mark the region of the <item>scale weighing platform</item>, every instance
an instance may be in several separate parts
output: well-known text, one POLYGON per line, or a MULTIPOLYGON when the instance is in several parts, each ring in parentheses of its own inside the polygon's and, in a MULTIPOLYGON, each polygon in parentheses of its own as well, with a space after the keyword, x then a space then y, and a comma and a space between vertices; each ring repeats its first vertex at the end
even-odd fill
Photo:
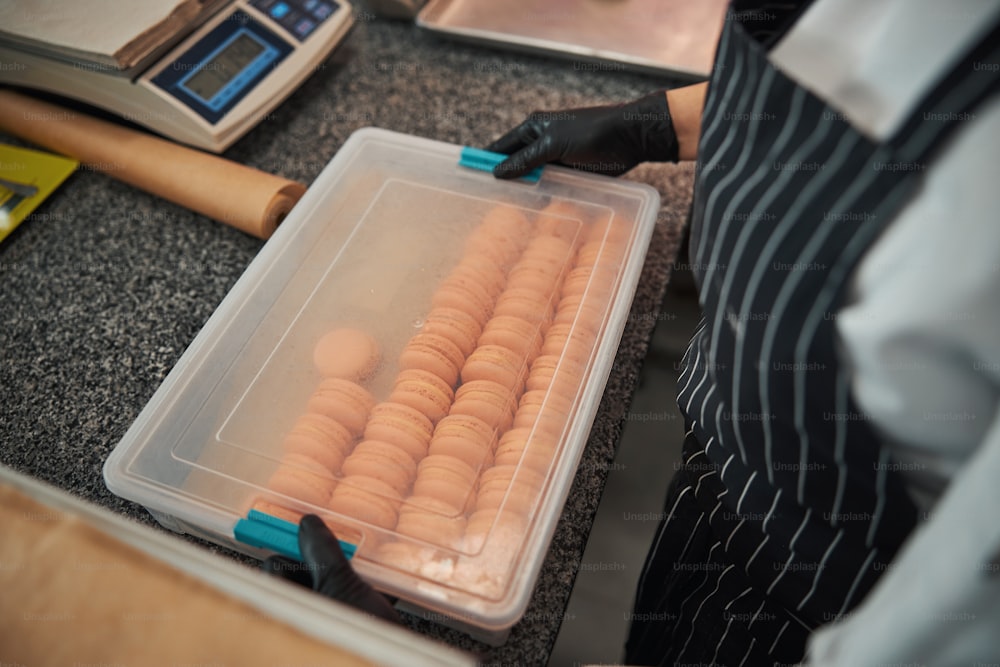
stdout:
MULTIPOLYGON (((0 83, 40 90, 88 103, 182 143, 221 153, 260 121, 298 87, 330 53, 353 25, 353 13, 346 0, 237 0, 233 2, 183 1, 176 6, 197 5, 186 25, 178 25, 178 9, 164 18, 162 0, 144 0, 117 5, 131 15, 125 19, 104 19, 94 11, 72 15, 73 10, 53 9, 48 16, 33 17, 26 9, 20 16, 25 32, 46 30, 45 18, 51 23, 50 33, 16 35, 7 27, 0 34, 0 83), (96 49, 126 42, 132 47, 138 40, 147 53, 133 62, 116 61, 126 49, 100 51, 96 49), (136 23, 135 10, 147 10, 150 24, 136 23), (89 26, 74 25, 79 19, 91 22, 89 26)), ((110 7, 101 0, 91 0, 77 4, 110 7)))

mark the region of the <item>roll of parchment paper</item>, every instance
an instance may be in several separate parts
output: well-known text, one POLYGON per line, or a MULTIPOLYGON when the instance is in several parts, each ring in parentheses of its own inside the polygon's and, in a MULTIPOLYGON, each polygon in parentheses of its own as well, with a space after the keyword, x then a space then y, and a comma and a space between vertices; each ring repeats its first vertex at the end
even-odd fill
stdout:
POLYGON ((0 129, 51 150, 74 158, 96 170, 262 239, 267 239, 307 189, 303 184, 270 174, 153 136, 0 88, 0 129))

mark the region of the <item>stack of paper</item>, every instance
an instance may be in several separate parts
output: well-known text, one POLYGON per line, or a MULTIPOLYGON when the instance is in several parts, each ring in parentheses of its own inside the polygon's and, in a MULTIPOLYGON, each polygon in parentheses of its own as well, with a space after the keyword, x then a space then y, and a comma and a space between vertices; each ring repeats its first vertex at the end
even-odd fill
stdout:
POLYGON ((79 0, 72 2, 61 0, 0 0, 0 45, 74 63, 81 67, 116 75, 133 76, 198 26, 209 16, 227 4, 228 0, 79 0))

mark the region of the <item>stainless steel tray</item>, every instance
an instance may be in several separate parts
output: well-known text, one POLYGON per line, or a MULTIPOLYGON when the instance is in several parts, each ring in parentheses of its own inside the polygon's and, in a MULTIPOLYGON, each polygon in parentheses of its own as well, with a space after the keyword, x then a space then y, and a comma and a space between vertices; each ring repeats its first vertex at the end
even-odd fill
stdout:
POLYGON ((637 70, 695 79, 707 78, 727 7, 727 0, 504 0, 431 0, 417 16, 417 26, 445 36, 517 50, 570 58, 580 70, 637 70))

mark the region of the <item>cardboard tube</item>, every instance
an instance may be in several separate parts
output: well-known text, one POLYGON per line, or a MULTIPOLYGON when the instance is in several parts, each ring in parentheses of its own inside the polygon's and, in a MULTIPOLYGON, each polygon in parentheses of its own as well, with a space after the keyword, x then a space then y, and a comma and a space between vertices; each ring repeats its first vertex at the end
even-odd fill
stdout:
POLYGON ((267 239, 307 189, 303 184, 273 175, 165 140, 41 101, 4 89, 0 89, 0 129, 46 148, 76 159, 94 169, 211 218, 263 239, 267 239))

